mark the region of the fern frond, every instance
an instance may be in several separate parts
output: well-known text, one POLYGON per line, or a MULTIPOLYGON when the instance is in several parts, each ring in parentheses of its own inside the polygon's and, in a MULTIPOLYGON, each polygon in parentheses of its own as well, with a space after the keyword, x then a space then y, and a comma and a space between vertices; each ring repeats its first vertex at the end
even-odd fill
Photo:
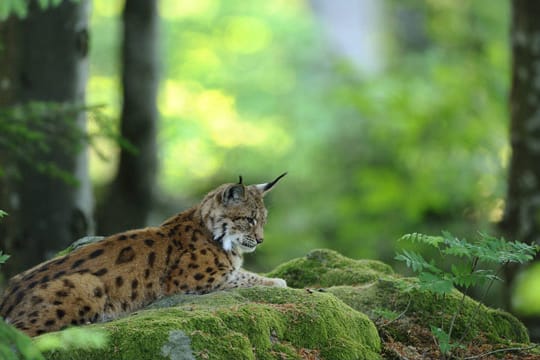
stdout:
POLYGON ((481 261, 499 264, 514 263, 518 263, 522 264, 533 260, 538 250, 537 246, 517 241, 512 242, 508 241, 503 238, 496 238, 480 232, 480 239, 475 249, 474 249, 478 257, 481 261))
POLYGON ((454 264, 451 267, 452 278, 451 278, 454 285, 459 286, 466 288, 477 285, 482 285, 488 281, 493 280, 501 280, 495 274, 493 270, 476 270, 471 272, 470 266, 466 266, 454 264))
POLYGON ((447 278, 444 274, 435 274, 427 272, 421 272, 418 277, 419 281, 419 286, 420 290, 424 291, 428 291, 435 294, 442 295, 449 294, 454 288, 452 280, 447 278))
POLYGON ((397 240, 400 241, 410 241, 414 243, 421 243, 430 245, 436 248, 438 248, 440 244, 444 241, 443 237, 439 236, 435 236, 418 233, 413 233, 409 234, 406 234, 397 240))
POLYGON ((406 266, 410 268, 415 272, 421 272, 425 270, 437 274, 443 271, 436 267, 433 260, 429 262, 424 259, 422 255, 413 251, 403 250, 402 249, 402 253, 398 253, 394 260, 396 260, 405 262, 406 266))

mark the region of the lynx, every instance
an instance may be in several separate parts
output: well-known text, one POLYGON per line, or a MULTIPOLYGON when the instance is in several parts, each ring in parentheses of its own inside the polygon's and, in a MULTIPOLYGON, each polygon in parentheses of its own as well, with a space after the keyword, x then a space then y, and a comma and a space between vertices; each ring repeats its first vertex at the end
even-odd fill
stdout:
POLYGON ((40 264, 12 278, 0 303, 0 316, 27 334, 33 336, 62 329, 68 326, 107 321, 140 309, 156 299, 176 293, 199 294, 240 287, 263 286, 286 287, 284 279, 264 277, 242 269, 243 253, 252 253, 263 240, 263 226, 266 222, 267 212, 262 199, 285 174, 282 175, 268 183, 247 186, 242 183, 242 176, 238 184, 224 184, 207 194, 199 204, 167 220, 160 226, 128 231, 107 237, 102 240, 81 247, 68 254, 40 264))

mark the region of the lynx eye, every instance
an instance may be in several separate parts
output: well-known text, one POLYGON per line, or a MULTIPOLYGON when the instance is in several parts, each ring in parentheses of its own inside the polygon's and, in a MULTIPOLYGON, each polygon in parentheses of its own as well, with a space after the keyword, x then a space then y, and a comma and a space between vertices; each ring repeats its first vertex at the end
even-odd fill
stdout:
POLYGON ((256 225, 257 224, 257 220, 254 218, 248 217, 247 220, 248 223, 252 226, 256 225))

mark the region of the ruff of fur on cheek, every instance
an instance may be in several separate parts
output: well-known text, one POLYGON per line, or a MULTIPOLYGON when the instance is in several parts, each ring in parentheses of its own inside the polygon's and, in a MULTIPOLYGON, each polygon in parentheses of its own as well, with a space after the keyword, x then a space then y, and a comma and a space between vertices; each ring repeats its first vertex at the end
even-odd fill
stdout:
POLYGON ((228 226, 227 223, 223 222, 220 227, 215 228, 213 232, 214 236, 214 240, 219 243, 224 247, 224 243, 225 243, 224 239, 227 235, 228 230, 228 226))
POLYGON ((238 243, 236 236, 227 234, 227 235, 224 236, 222 240, 222 246, 225 251, 231 251, 233 247, 233 243, 238 243))
POLYGON ((224 221, 221 225, 214 229, 214 240, 221 244, 222 248, 226 251, 232 251, 234 246, 238 247, 242 244, 241 240, 242 236, 238 234, 229 234, 229 224, 224 221))

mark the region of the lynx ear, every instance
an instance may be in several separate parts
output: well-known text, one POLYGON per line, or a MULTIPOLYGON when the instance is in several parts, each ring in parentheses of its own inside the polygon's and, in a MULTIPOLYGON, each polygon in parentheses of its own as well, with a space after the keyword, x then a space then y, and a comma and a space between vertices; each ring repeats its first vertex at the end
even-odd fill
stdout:
POLYGON ((233 203, 239 203, 245 200, 245 187, 242 183, 238 184, 231 185, 224 190, 222 194, 222 203, 227 206, 233 203))
POLYGON ((254 185, 258 190, 262 192, 263 196, 270 191, 277 182, 286 175, 287 175, 287 171, 279 176, 274 180, 268 183, 258 184, 259 185, 254 185))

